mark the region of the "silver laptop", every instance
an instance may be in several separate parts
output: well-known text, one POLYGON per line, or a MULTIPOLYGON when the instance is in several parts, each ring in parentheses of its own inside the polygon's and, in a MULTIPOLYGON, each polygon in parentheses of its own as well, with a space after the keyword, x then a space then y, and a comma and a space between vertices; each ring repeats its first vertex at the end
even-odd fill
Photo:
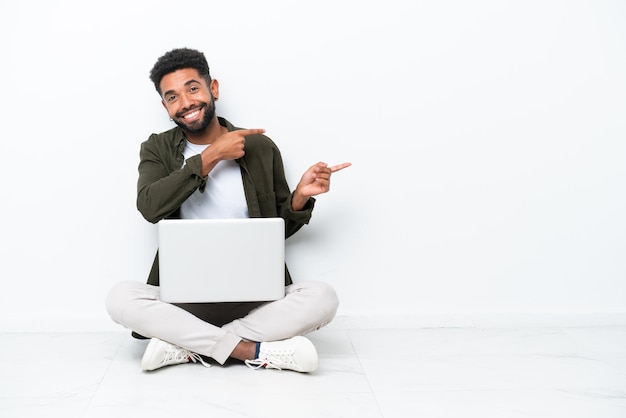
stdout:
POLYGON ((285 232, 283 218, 248 218, 244 219, 161 220, 157 225, 159 249, 159 276, 161 300, 170 303, 194 303, 264 301, 277 300, 284 297, 285 274, 284 257, 285 232))

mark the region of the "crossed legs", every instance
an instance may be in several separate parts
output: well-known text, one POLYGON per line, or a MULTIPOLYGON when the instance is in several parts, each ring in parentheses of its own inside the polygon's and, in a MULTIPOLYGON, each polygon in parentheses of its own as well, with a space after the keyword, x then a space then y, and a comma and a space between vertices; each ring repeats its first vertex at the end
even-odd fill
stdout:
POLYGON ((160 301, 158 287, 134 281, 124 281, 115 285, 110 291, 106 300, 106 307, 113 321, 144 336, 161 340, 201 355, 210 357, 222 364, 230 357, 241 360, 253 360, 257 350, 257 343, 278 341, 305 334, 320 328, 329 323, 335 316, 338 304, 337 295, 330 286, 322 282, 308 281, 287 286, 285 297, 277 301, 269 302, 254 309, 245 316, 219 327, 213 325, 174 305, 160 301))

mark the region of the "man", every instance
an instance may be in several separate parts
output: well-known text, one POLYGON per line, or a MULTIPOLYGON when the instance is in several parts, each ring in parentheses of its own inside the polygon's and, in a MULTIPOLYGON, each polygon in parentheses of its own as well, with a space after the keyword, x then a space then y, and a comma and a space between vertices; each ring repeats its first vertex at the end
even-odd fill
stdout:
MULTIPOLYGON (((314 197, 329 190, 331 174, 351 165, 347 163, 331 166, 320 162, 307 169, 293 192, 288 188, 279 149, 260 129, 239 129, 226 120, 216 115, 215 101, 219 99, 219 83, 210 77, 208 64, 202 52, 182 47, 168 52, 157 60, 150 75, 164 107, 177 127, 159 134, 154 134, 141 145, 138 184, 137 207, 147 221, 155 223, 165 218, 213 218, 280 217, 284 218, 286 238, 291 236, 310 220, 315 201, 314 197)), ((114 286, 107 297, 107 310, 114 321, 132 330, 135 337, 151 339, 141 360, 143 370, 153 370, 164 366, 198 361, 207 366, 202 357, 211 357, 221 365, 229 358, 243 361, 251 368, 272 368, 309 372, 318 368, 318 358, 315 346, 303 335, 329 323, 335 315, 338 304, 336 293, 329 285, 321 282, 294 283, 285 267, 285 297, 279 301, 251 303, 172 304, 159 301, 158 254, 146 284, 133 281, 124 281, 114 286)))

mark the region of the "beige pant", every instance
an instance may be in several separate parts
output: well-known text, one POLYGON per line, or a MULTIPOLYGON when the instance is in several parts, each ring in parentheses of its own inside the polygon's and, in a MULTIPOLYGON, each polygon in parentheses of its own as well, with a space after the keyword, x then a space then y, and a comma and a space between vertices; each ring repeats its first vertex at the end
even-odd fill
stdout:
POLYGON ((327 283, 310 281, 290 285, 286 287, 286 296, 282 299, 264 304, 252 310, 245 316, 218 327, 202 320, 185 310, 174 305, 159 301, 159 287, 133 281, 123 281, 114 286, 107 295, 106 306, 109 314, 115 322, 146 337, 155 337, 191 351, 214 359, 221 364, 225 362, 239 342, 243 340, 257 342, 276 341, 307 333, 320 328, 329 323, 335 316, 338 305, 338 299, 334 290, 327 283))

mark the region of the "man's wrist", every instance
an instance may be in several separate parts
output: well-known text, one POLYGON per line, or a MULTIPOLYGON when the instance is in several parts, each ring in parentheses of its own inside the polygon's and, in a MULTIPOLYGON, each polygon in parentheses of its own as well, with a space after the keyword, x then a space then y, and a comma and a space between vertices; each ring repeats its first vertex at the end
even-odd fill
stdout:
POLYGON ((306 205, 309 200, 309 196, 307 196, 303 195, 296 190, 293 195, 292 198, 292 209, 295 211, 299 211, 303 209, 306 205))

